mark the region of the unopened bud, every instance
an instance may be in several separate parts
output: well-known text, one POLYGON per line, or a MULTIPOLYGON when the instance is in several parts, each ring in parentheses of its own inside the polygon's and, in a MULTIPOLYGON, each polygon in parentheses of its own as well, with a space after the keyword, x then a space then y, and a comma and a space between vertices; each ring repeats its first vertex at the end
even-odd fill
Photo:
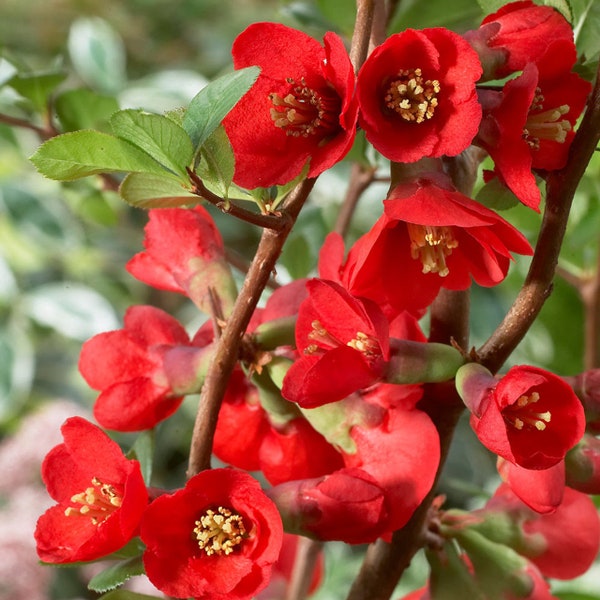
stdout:
POLYGON ((600 439, 589 434, 585 434, 581 441, 572 450, 568 452, 565 458, 566 476, 566 484, 570 487, 586 494, 600 494, 600 439))
POLYGON ((434 383, 447 381, 454 378, 458 369, 464 364, 465 360, 459 351, 448 345, 437 343, 426 343, 407 340, 390 339, 390 358, 385 377, 387 383, 401 384, 434 383))
POLYGON ((469 411, 479 417, 482 411, 481 406, 482 402, 497 383, 497 381, 489 370, 477 363, 469 363, 461 367, 457 372, 455 380, 457 391, 469 411))

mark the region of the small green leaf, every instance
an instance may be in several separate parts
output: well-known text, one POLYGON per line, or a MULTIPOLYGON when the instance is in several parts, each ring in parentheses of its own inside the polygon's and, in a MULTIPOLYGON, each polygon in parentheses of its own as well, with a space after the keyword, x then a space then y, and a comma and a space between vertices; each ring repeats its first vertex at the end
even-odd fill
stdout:
POLYGON ((25 98, 29 100, 37 111, 46 112, 48 104, 48 99, 53 90, 65 79, 66 75, 63 71, 52 71, 45 73, 20 73, 14 76, 8 83, 12 88, 25 98))
POLYGON ((54 137, 44 143, 30 159, 41 173, 51 179, 68 181, 95 174, 110 172, 136 172, 153 173, 158 175, 167 173, 160 165, 147 154, 126 141, 114 137, 97 131, 89 130, 82 130, 54 137))
POLYGON ((120 562, 109 567, 92 578, 88 585, 88 589, 101 593, 114 589, 122 584, 133 576, 145 574, 142 556, 137 556, 130 559, 120 562))
POLYGON ((74 131, 82 129, 94 129, 101 130, 108 129, 106 125, 112 114, 120 109, 117 100, 111 96, 102 95, 87 89, 73 89, 60 94, 55 101, 55 108, 59 119, 65 131, 74 131))
POLYGON ((158 600, 157 596, 151 596, 134 592, 127 590, 115 590, 98 598, 98 600, 158 600))
POLYGON ((147 430, 138 435, 132 447, 128 453, 128 457, 138 460, 140 464, 142 475, 147 485, 149 485, 151 480, 152 472, 155 442, 154 430, 147 430))
POLYGON ((144 151, 165 167, 186 181, 188 180, 186 169, 192 162, 194 151, 189 137, 183 128, 167 117, 135 110, 125 110, 114 113, 111 119, 111 126, 115 135, 135 145, 144 151))
POLYGON ((231 145, 223 127, 219 126, 210 136, 203 145, 201 149, 201 161, 198 169, 198 173, 201 178, 209 187, 212 182, 220 195, 227 199, 230 186, 233 178, 235 165, 235 159, 231 145))
POLYGON ((475 199, 488 208, 495 210, 505 210, 518 205, 519 201, 515 195, 496 178, 494 178, 482 187, 478 193, 475 199))
POLYGON ((182 186, 180 182, 168 176, 145 173, 131 173, 125 177, 119 189, 119 193, 125 202, 135 207, 148 209, 157 208, 176 207, 195 204, 201 201, 198 197, 182 186))
POLYGON ((547 6, 553 7, 565 17, 565 19, 571 23, 573 23, 573 11, 569 0, 544 0, 544 4, 547 6))
POLYGON ((259 67, 248 67, 225 75, 215 80, 202 89, 191 101, 183 120, 183 126, 191 139, 195 148, 201 147, 243 95, 247 92, 256 80, 260 72, 259 67))

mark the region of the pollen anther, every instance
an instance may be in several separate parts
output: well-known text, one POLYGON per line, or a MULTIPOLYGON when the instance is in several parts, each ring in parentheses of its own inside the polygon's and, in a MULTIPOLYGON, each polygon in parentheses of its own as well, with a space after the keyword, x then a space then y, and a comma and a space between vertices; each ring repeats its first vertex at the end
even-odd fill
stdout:
POLYGON ((400 115, 401 118, 408 122, 421 123, 426 120, 432 118, 439 103, 438 98, 441 88, 438 80, 423 79, 421 68, 405 69, 400 71, 397 76, 389 85, 384 97, 385 106, 400 115))
POLYGON ((92 487, 88 487, 85 491, 71 497, 71 502, 82 505, 79 507, 69 507, 65 509, 65 516, 84 516, 89 517, 94 525, 100 524, 122 504, 122 496, 113 485, 103 483, 96 476, 92 480, 92 487))
POLYGON ((195 523, 196 526, 193 531, 197 540, 199 548, 205 552, 207 556, 218 555, 230 555, 234 550, 247 536, 247 532, 241 515, 233 512, 230 509, 219 506, 216 512, 209 508, 195 523))
POLYGON ((441 277, 445 277, 450 273, 446 263, 446 258, 452 254, 452 250, 458 247, 458 241, 454 238, 451 227, 441 226, 429 226, 407 223, 408 231, 411 243, 411 258, 420 260, 423 266, 422 273, 436 273, 441 277))

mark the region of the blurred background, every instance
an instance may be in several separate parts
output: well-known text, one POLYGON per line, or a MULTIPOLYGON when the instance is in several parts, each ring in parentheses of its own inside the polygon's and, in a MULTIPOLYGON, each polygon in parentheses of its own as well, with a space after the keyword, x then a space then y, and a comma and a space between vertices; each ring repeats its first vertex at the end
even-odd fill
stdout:
MULTIPOLYGON (((77 414, 89 417, 95 396, 77 372, 80 344, 99 332, 120 328, 124 311, 132 304, 151 304, 169 311, 194 332, 203 319, 184 297, 152 290, 129 276, 123 266, 141 248, 146 214, 123 203, 115 192, 103 189, 101 180, 91 178, 62 185, 42 178, 27 160, 41 142, 39 132, 54 119, 48 104, 71 90, 85 88, 116 108, 140 108, 159 113, 185 106, 208 80, 231 69, 230 49, 235 36, 253 21, 280 21, 319 37, 331 29, 350 39, 354 17, 354 0, 290 2, 270 0, 2 0, 0 14, 0 600, 61 600, 98 597, 84 585, 96 568, 52 569, 38 565, 32 533, 37 517, 51 504, 39 477, 40 464, 49 449, 61 441, 59 427, 67 417, 77 414)), ((553 296, 512 361, 540 365, 564 375, 582 370, 583 312, 576 290, 559 277, 553 296)), ((322 176, 283 254, 281 272, 283 280, 314 274, 320 244, 331 227, 343 198, 350 168, 347 160, 322 176)), ((594 268, 597 254, 598 208, 600 161, 594 160, 578 194, 563 259, 564 273, 584 273, 594 268)), ((450 458, 442 489, 456 505, 465 506, 494 487, 494 461, 473 438, 465 424, 450 458)), ((445 26, 460 32, 477 26, 483 16, 476 0, 456 0, 451 11, 444 0, 400 2, 391 28, 445 26)), ((166 427, 159 427, 157 444, 162 448, 154 468, 161 485, 180 486, 186 464, 191 423, 197 398, 190 398, 166 427)), ((473 297, 473 345, 481 343, 503 316, 523 279, 529 261, 519 261, 506 282, 493 290, 475 289, 473 297)), ((315 599, 343 598, 363 550, 332 544, 327 549, 327 576, 315 599)), ((213 211, 228 246, 250 261, 260 232, 213 211)), ((358 238, 375 220, 387 187, 384 182, 371 187, 357 209, 348 241, 358 238)), ((534 242, 540 217, 518 207, 503 213, 534 242)), ((425 578, 425 565, 417 559, 403 585, 409 589, 425 578)), ((123 435, 116 439, 128 448, 134 439, 123 435)))

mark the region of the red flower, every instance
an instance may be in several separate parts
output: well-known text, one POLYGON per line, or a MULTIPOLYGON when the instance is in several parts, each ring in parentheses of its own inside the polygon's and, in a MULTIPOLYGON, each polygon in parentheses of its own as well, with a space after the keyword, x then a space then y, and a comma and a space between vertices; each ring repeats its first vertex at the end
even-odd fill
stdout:
POLYGON ((528 469, 547 469, 563 460, 565 453, 581 439, 585 428, 585 419, 582 405, 570 386, 559 377, 540 368, 529 366, 513 366, 498 382, 479 365, 469 364, 459 370, 457 377, 463 400, 471 412, 471 424, 480 441, 490 450, 508 461, 528 469), (471 388, 471 382, 477 381, 477 388, 471 388))
POLYGON ((434 481, 440 460, 439 438, 436 428, 427 414, 419 410, 406 410, 402 408, 390 408, 382 413, 382 417, 378 423, 367 423, 354 426, 349 433, 357 448, 355 454, 344 454, 347 467, 359 467, 373 477, 385 492, 388 503, 388 517, 385 531, 390 533, 404 526, 429 492, 434 481))
POLYGON ((383 375, 389 354, 389 325, 383 314, 373 302, 352 297, 349 293, 336 283, 324 280, 313 279, 307 283, 309 296, 300 306, 296 328, 296 347, 305 354, 291 366, 283 382, 282 396, 306 408, 310 408, 341 399, 353 392, 371 385, 383 375))
POLYGON ((518 538, 514 540, 516 550, 533 562, 544 576, 559 579, 572 579, 586 572, 594 561, 600 547, 600 522, 597 510, 591 499, 586 495, 566 487, 563 500, 553 513, 540 515, 524 505, 507 484, 501 484, 484 508, 476 513, 484 517, 488 513, 506 512, 519 528, 518 538))
POLYGON ((160 496, 148 507, 141 524, 141 537, 147 547, 144 556, 144 563, 149 580, 166 595, 178 598, 193 598, 205 600, 248 600, 268 584, 272 566, 277 559, 281 548, 283 531, 280 517, 275 506, 262 491, 257 481, 244 472, 228 469, 215 469, 201 472, 188 481, 185 487, 172 494, 160 496))
POLYGON ((237 294, 229 267, 224 257, 225 252, 222 238, 207 210, 199 205, 192 209, 170 208, 149 210, 149 220, 145 228, 144 251, 135 255, 126 265, 127 270, 135 277, 150 286, 187 295, 205 313, 211 314, 208 292, 212 288, 218 295, 223 313, 227 315, 237 294))
POLYGON ((94 407, 94 416, 103 427, 123 431, 133 431, 149 429, 175 412, 181 403, 185 394, 197 392, 201 382, 201 363, 209 357, 207 352, 192 345, 186 332, 176 319, 156 308, 149 306, 134 306, 127 310, 124 320, 124 329, 98 334, 83 345, 79 363, 80 372, 92 389, 101 390, 94 407))
POLYGON ((72 417, 65 422, 61 429, 65 441, 48 452, 42 466, 42 477, 50 495, 58 503, 43 514, 38 520, 35 532, 38 555, 43 562, 62 563, 94 560, 107 555, 121 548, 137 534, 142 515, 147 506, 148 497, 138 461, 126 459, 118 445, 96 426, 79 417, 72 417))
POLYGON ((477 54, 466 41, 457 34, 442 28, 407 30, 390 37, 372 52, 358 74, 357 95, 360 108, 360 125, 365 131, 367 138, 380 153, 394 162, 413 162, 425 157, 435 157, 458 154, 468 146, 475 135, 481 118, 481 111, 475 91, 475 84, 482 72, 477 54))
POLYGON ((549 41, 564 40, 573 42, 573 32, 569 23, 561 14, 550 6, 542 6, 534 4, 531 0, 524 0, 506 4, 496 12, 489 15, 482 21, 482 25, 496 23, 500 25, 498 32, 487 42, 490 47, 504 50, 506 54, 506 62, 493 74, 498 78, 502 78, 513 72, 521 70, 530 62, 536 62, 547 50, 549 41))
POLYGON ((524 67, 522 75, 506 83, 502 92, 484 91, 480 93, 485 115, 476 142, 489 152, 495 164, 495 172, 503 182, 526 206, 538 210, 541 196, 531 169, 555 170, 565 166, 571 141, 574 135, 573 127, 584 107, 592 86, 571 70, 576 58, 575 44, 563 40, 551 44, 543 57, 537 64, 529 63, 524 67))
POLYGON ((277 505, 282 515, 287 530, 326 541, 337 540, 353 544, 367 543, 375 540, 386 530, 388 505, 386 493, 377 480, 364 470, 357 468, 344 468, 324 477, 287 482, 271 488, 268 493, 277 505))
POLYGON ((532 249, 522 234, 497 214, 455 190, 442 174, 428 173, 411 183, 400 184, 394 188, 385 202, 385 212, 369 232, 360 238, 349 251, 345 265, 340 265, 343 251, 339 243, 331 242, 321 254, 319 266, 322 274, 334 274, 337 269, 342 284, 354 295, 371 299, 386 309, 386 314, 394 316, 405 310, 418 315, 431 303, 442 287, 454 290, 467 289, 471 284, 471 277, 481 286, 493 286, 502 281, 506 275, 511 261, 511 252, 531 255, 532 249))
POLYGON ((276 23, 254 23, 238 36, 233 45, 232 53, 236 69, 257 65, 261 67, 261 72, 255 84, 226 117, 223 124, 232 145, 236 160, 234 180, 236 184, 249 189, 287 183, 299 175, 309 159, 308 177, 315 177, 343 158, 352 145, 355 134, 358 108, 353 96, 355 78, 349 58, 342 41, 336 34, 329 32, 324 36, 324 47, 304 33, 276 23))

